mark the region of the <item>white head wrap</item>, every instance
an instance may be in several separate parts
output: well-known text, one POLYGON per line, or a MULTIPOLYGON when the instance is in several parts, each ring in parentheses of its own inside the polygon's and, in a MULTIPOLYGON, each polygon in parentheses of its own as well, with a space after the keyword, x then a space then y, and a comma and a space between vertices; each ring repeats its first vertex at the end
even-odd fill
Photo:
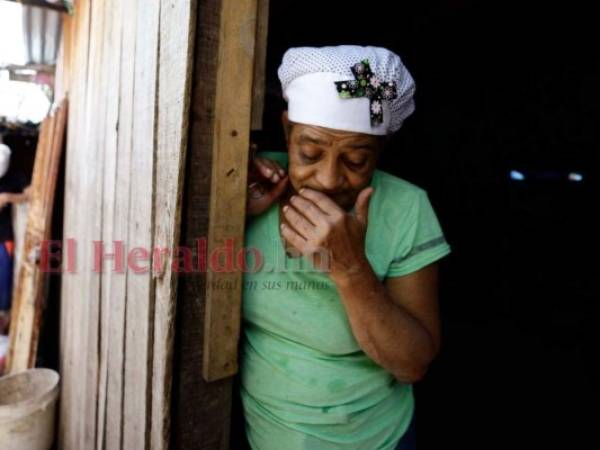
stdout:
POLYGON ((282 86, 284 99, 288 102, 288 118, 294 122, 375 135, 388 135, 400 129, 404 120, 414 111, 414 102, 415 82, 398 55, 384 48, 344 45, 328 47, 306 47, 290 48, 284 55, 278 73, 282 86), (370 69, 372 74, 361 80, 370 69))
POLYGON ((6 145, 4 144, 0 144, 0 178, 1 178, 5 175, 8 170, 10 162, 11 152, 10 148, 6 145))

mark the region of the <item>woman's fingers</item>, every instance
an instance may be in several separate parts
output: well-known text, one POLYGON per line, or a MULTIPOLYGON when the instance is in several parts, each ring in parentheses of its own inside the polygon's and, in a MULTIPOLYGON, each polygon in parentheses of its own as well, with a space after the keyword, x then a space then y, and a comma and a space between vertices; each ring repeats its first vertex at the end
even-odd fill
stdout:
POLYGON ((289 180, 288 176, 284 176, 279 182, 273 185, 268 190, 262 183, 256 182, 251 183, 248 187, 247 212, 250 215, 256 215, 260 214, 266 210, 282 195, 285 190, 289 180))
POLYGON ((270 207, 284 192, 287 186, 289 180, 285 170, 276 162, 266 158, 255 156, 250 163, 248 178, 247 214, 256 215, 261 213, 270 207))
POLYGON ((284 170, 278 162, 265 158, 259 157, 261 160, 263 162, 269 167, 271 168, 273 172, 281 176, 282 178, 285 174, 284 170))
POLYGON ((259 157, 255 157, 253 161, 254 165, 258 171, 261 176, 270 180, 274 183, 278 182, 285 176, 285 172, 277 162, 265 158, 259 157))
POLYGON ((302 211, 303 215, 316 226, 320 227, 327 222, 327 218, 328 214, 319 208, 315 203, 300 195, 293 195, 290 200, 291 204, 295 206, 298 211, 302 211))
POLYGON ((306 217, 297 211, 294 207, 287 205, 283 209, 284 215, 292 227, 302 236, 307 240, 316 238, 316 228, 314 224, 309 221, 306 217))
POLYGON ((292 228, 283 223, 280 225, 281 233, 286 240, 301 253, 307 253, 307 240, 292 228))
POLYGON ((286 173, 284 169, 280 166, 280 164, 275 161, 272 161, 276 168, 278 174, 282 177, 284 177, 286 173))
POLYGON ((269 195, 272 201, 274 201, 278 199, 284 192, 288 183, 289 179, 289 178, 286 174, 269 192, 269 195))
POLYGON ((272 175, 271 170, 266 164, 264 160, 262 158, 256 157, 252 160, 253 168, 264 178, 268 178, 272 175))

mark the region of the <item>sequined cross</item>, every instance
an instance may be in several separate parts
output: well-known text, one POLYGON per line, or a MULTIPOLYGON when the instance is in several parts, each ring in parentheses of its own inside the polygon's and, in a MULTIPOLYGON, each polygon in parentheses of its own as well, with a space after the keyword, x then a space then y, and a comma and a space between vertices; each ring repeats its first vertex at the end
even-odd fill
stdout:
POLYGON ((382 101, 395 99, 397 96, 396 83, 393 81, 383 81, 373 74, 368 58, 350 67, 355 77, 355 80, 339 81, 335 83, 340 97, 344 99, 367 97, 370 101, 370 114, 372 126, 380 125, 383 121, 383 112, 382 101))

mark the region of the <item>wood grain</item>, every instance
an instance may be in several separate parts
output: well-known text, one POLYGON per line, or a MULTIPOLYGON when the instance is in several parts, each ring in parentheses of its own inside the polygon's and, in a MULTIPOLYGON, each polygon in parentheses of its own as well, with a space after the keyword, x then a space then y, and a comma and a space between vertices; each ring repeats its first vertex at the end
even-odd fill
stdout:
POLYGON ((53 203, 59 164, 63 149, 68 108, 66 99, 52 114, 44 120, 41 127, 31 185, 31 198, 28 214, 23 249, 13 301, 9 343, 6 368, 7 373, 13 373, 34 367, 37 351, 44 296, 47 279, 47 273, 41 263, 42 246, 50 234, 53 203))
MULTIPOLYGON (((256 0, 246 0, 240 1, 222 0, 215 101, 215 122, 213 132, 213 153, 211 183, 208 244, 208 254, 226 246, 228 241, 232 242, 234 255, 242 249, 244 237, 247 171, 252 94, 252 79, 254 68, 257 4, 256 0)), ((241 308, 241 272, 232 267, 222 271, 214 269, 207 272, 203 376, 208 381, 218 380, 237 373, 237 348, 240 330, 241 308), (229 286, 225 290, 219 286, 229 286)))

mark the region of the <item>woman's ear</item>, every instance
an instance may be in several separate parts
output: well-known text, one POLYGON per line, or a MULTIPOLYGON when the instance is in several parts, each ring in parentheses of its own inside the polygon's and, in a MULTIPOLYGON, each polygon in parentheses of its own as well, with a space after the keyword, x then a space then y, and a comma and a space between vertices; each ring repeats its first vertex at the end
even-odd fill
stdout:
POLYGON ((288 111, 284 110, 282 113, 282 124, 286 141, 286 143, 289 143, 290 129, 291 125, 289 121, 288 115, 288 111))

